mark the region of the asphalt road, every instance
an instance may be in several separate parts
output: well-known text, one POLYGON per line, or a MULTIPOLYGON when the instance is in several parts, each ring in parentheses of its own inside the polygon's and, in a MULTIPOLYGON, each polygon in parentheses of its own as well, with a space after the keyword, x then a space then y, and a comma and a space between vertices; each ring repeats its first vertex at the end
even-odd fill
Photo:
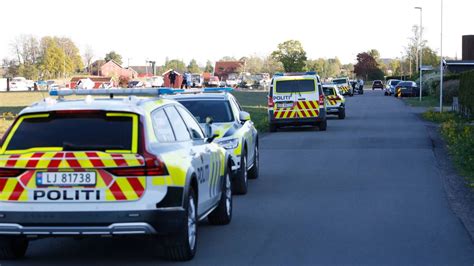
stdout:
MULTIPOLYGON (((363 95, 347 99, 347 120, 330 119, 327 132, 320 132, 310 129, 287 129, 261 138, 261 178, 250 182, 249 194, 235 199, 234 218, 231 225, 218 227, 203 224, 199 229, 199 242, 198 253, 194 260, 186 264, 217 265, 276 264, 280 265, 349 264, 425 264, 474 265, 474 246, 462 224, 450 209, 445 194, 441 177, 434 158, 431 141, 422 122, 405 108, 402 102, 392 97, 384 97, 381 91, 370 91, 363 95)), ((0 263, 4 265, 73 264, 146 264, 153 265, 167 263, 155 257, 152 242, 134 239, 51 239, 32 242, 26 259, 13 263, 0 263)))

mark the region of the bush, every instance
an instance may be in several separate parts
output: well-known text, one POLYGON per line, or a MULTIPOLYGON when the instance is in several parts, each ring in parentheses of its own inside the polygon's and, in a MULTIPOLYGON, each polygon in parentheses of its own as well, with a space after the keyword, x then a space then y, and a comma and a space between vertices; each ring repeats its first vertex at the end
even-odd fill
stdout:
POLYGON ((474 71, 468 71, 470 72, 466 72, 461 75, 460 83, 459 96, 459 100, 460 104, 464 107, 469 114, 473 114, 474 112, 474 71))
POLYGON ((425 111, 422 115, 424 119, 432 122, 441 123, 449 121, 458 121, 459 119, 458 115, 456 113, 452 112, 442 112, 442 113, 435 111, 432 109, 431 109, 426 112, 425 111))
MULTIPOLYGON (((443 103, 448 104, 452 104, 453 100, 453 97, 459 97, 459 87, 460 81, 458 80, 451 80, 447 81, 443 81, 443 103)), ((440 92, 439 81, 437 83, 436 91, 436 95, 439 99, 440 92)))

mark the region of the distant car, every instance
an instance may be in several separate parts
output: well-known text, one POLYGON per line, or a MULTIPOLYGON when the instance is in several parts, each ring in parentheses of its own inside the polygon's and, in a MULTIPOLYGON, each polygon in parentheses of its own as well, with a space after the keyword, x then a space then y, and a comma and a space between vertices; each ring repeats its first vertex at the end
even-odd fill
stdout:
POLYGON ((233 78, 231 79, 227 79, 226 82, 226 86, 231 87, 236 87, 238 84, 238 80, 233 78))
POLYGON ((339 90, 342 94, 343 96, 348 95, 352 97, 354 95, 354 91, 351 85, 350 84, 349 80, 347 77, 343 77, 341 78, 337 78, 332 80, 333 83, 337 85, 339 90))
POLYGON ((147 79, 147 80, 149 87, 163 87, 164 83, 164 78, 161 76, 154 76, 152 77, 147 79))
POLYGON ((31 90, 27 85, 27 80, 23 77, 14 77, 10 82, 10 91, 27 91, 31 90))
POLYGON ((372 86, 372 90, 379 89, 383 90, 384 88, 383 82, 380 80, 374 80, 372 86))
POLYGON ((398 83, 395 89, 395 96, 398 97, 418 97, 419 95, 419 88, 416 83, 417 82, 409 81, 403 81, 399 83, 398 83))
POLYGON ((192 87, 195 88, 202 88, 204 83, 204 79, 202 75, 200 74, 193 74, 191 75, 191 79, 192 87))
POLYGON ((129 81, 128 84, 128 88, 142 88, 144 87, 144 83, 142 81, 134 80, 133 81, 129 81))
POLYGON ((209 87, 218 87, 220 86, 220 82, 219 77, 215 76, 211 76, 208 83, 209 87))
POLYGON ((397 84, 401 82, 400 80, 393 79, 389 79, 386 83, 384 90, 384 95, 389 96, 395 94, 395 88, 397 84))

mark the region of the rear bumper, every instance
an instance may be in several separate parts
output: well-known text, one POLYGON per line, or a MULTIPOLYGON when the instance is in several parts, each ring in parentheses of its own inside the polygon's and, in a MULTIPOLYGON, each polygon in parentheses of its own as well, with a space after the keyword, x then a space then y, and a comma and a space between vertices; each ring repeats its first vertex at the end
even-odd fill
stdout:
POLYGON ((38 213, 32 212, 1 212, 2 218, 0 218, 0 235, 18 235, 44 237, 53 236, 118 235, 162 235, 171 234, 179 231, 186 223, 184 208, 174 208, 140 211, 120 211, 98 212, 42 212, 38 213))
POLYGON ((338 113, 345 108, 342 106, 336 106, 334 107, 329 107, 325 108, 327 109, 327 114, 338 113))
POLYGON ((273 111, 269 111, 268 116, 269 123, 272 125, 290 126, 309 125, 313 125, 319 122, 326 120, 326 110, 320 108, 320 112, 318 117, 305 118, 301 118, 279 119, 275 119, 273 113, 273 111))

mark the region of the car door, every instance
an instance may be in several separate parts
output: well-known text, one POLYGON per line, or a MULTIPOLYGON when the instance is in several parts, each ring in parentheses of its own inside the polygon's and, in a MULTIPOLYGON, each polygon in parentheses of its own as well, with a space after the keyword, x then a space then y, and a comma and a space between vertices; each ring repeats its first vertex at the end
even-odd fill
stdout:
POLYGON ((247 162, 253 162, 255 157, 255 146, 256 142, 257 134, 253 121, 250 120, 246 121, 240 121, 240 112, 243 111, 240 105, 235 98, 231 97, 230 98, 231 109, 234 111, 234 115, 237 119, 237 121, 239 128, 239 133, 247 143, 247 162))
POLYGON ((205 135, 201 128, 193 116, 186 109, 181 106, 176 105, 175 107, 178 112, 185 123, 193 141, 193 149, 194 151, 201 161, 197 171, 199 186, 200 191, 205 192, 200 194, 203 199, 203 205, 206 210, 212 207, 218 202, 221 188, 220 184, 221 184, 220 176, 221 170, 221 163, 217 149, 215 149, 208 143, 207 143, 205 135))

